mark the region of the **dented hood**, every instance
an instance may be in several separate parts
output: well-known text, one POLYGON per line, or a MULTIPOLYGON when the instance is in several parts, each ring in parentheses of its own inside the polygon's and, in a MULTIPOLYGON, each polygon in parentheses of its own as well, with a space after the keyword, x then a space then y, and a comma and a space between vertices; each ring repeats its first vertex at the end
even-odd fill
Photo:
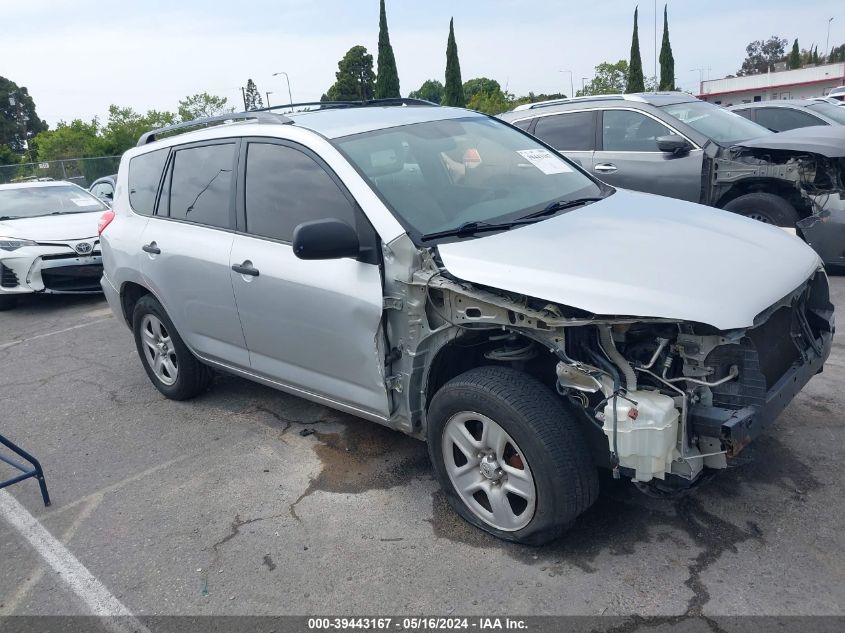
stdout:
POLYGON ((0 222, 0 236, 33 240, 39 242, 57 242, 97 237, 99 219, 104 211, 100 210, 95 212, 84 212, 13 219, 0 222))
POLYGON ((459 279, 585 310, 595 314, 666 318, 702 322, 723 330, 751 326, 755 316, 800 286, 821 265, 817 254, 799 239, 780 229, 718 209, 653 195, 620 190, 604 200, 546 220, 493 235, 437 246, 446 270, 459 279))
POLYGON ((831 158, 845 157, 845 126, 836 125, 799 128, 765 136, 740 143, 735 146, 756 149, 789 151, 800 152, 811 152, 831 158))

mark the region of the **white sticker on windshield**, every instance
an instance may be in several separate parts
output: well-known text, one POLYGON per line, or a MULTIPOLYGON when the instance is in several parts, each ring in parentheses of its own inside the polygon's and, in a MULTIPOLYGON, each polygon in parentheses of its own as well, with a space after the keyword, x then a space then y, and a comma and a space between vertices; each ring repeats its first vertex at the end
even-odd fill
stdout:
POLYGON ((565 173, 569 173, 573 171, 564 161, 547 150, 543 149, 530 149, 528 150, 516 150, 520 155, 540 170, 547 175, 565 173))
POLYGON ((71 198, 70 200, 77 206, 81 207, 92 206, 96 204, 93 200, 86 198, 71 198))

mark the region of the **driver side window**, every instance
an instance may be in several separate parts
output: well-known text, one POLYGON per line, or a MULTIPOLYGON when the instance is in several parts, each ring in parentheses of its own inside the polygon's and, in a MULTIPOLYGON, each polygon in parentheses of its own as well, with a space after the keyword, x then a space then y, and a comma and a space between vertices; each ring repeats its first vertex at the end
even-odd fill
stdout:
POLYGON ((602 139, 604 151, 651 152, 659 152, 656 141, 658 137, 673 134, 669 128, 653 119, 640 113, 626 110, 605 110, 603 114, 602 139))

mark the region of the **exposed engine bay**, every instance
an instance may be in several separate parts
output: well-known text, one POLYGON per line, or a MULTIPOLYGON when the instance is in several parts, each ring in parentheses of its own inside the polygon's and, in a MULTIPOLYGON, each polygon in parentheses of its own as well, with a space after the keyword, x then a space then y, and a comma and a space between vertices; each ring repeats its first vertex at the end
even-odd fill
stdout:
POLYGON ((474 366, 504 363, 534 376, 556 392, 580 418, 596 464, 642 484, 677 490, 694 484, 707 469, 722 469, 778 414, 821 367, 829 352, 833 326, 826 276, 821 270, 795 291, 760 314, 751 328, 720 331, 706 324, 664 319, 593 315, 580 310, 455 279, 429 254, 421 251, 422 263, 407 280, 397 279, 390 285, 396 296, 386 298, 386 338, 393 347, 386 355, 386 381, 392 391, 394 427, 424 438, 426 403, 443 383, 474 366))

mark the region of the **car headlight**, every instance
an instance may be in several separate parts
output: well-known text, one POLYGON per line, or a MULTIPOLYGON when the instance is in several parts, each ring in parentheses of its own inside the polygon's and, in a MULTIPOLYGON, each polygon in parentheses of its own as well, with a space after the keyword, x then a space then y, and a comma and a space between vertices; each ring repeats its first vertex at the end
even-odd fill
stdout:
POLYGON ((26 246, 38 246, 37 242, 30 240, 5 237, 0 237, 0 250, 9 251, 13 251, 26 246))

